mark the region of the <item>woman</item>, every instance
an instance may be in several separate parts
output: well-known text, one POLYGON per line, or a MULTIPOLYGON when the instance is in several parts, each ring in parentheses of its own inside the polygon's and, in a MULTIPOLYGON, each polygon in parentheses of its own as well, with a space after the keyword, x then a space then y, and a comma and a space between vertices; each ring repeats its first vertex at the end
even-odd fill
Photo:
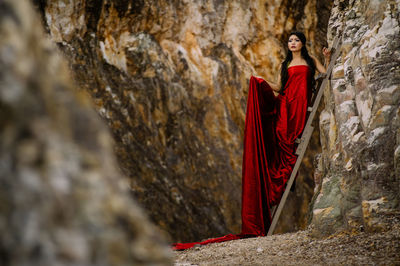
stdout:
MULTIPOLYGON (((297 158, 295 154, 295 139, 300 136, 305 124, 307 107, 314 81, 315 69, 322 73, 326 72, 324 66, 314 57, 309 55, 305 46, 306 39, 303 33, 294 32, 289 35, 287 55, 281 66, 281 72, 278 85, 258 77, 251 77, 247 105, 245 128, 242 173, 242 234, 232 234, 217 238, 207 240, 202 242, 173 244, 173 249, 180 250, 190 248, 197 244, 202 245, 249 237, 266 235, 271 221, 270 208, 278 203, 297 158)), ((329 61, 330 51, 324 47, 325 64, 329 61)))
MULTIPOLYGON (((326 73, 325 67, 314 56, 310 56, 306 48, 306 38, 302 32, 294 32, 289 35, 287 56, 281 65, 280 75, 278 85, 260 78, 251 77, 247 106, 245 130, 242 175, 242 234, 251 236, 256 235, 266 235, 271 221, 270 210, 272 206, 278 204, 296 161, 297 157, 295 153, 296 146, 295 141, 302 133, 305 124, 308 104, 315 81, 314 77, 316 68, 320 73, 326 73)), ((324 47, 323 52, 326 64, 330 61, 330 51, 324 47)))

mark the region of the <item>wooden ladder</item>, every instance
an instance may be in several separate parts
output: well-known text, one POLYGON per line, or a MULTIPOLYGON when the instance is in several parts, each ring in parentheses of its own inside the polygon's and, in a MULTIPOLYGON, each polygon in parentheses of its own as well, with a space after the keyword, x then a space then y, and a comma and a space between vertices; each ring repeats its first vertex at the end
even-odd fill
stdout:
POLYGON ((296 143, 298 143, 298 146, 296 150, 297 159, 283 195, 277 208, 275 205, 272 209, 272 222, 269 228, 268 236, 272 235, 274 231, 287 198, 296 176, 307 147, 311 136, 313 132, 314 128, 312 125, 313 120, 316 113, 325 88, 329 81, 330 76, 334 65, 336 60, 340 53, 340 46, 341 44, 339 36, 336 36, 333 43, 332 50, 333 55, 332 55, 330 63, 328 66, 326 74, 319 75, 317 79, 316 86, 316 90, 312 98, 311 102, 312 106, 308 107, 307 111, 310 112, 307 119, 303 132, 300 139, 296 139, 296 143))

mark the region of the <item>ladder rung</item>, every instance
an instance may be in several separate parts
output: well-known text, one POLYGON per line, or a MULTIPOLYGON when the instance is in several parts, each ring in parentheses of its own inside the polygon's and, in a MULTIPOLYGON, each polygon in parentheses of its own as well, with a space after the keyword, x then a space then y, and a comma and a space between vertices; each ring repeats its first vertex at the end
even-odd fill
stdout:
POLYGON ((295 143, 299 144, 300 142, 301 144, 301 139, 299 138, 298 137, 295 141, 295 143))
POLYGON ((300 155, 302 150, 304 147, 304 145, 300 144, 299 144, 295 152, 296 155, 300 155))
POLYGON ((313 112, 313 107, 310 107, 310 105, 307 109, 307 111, 311 112, 312 110, 313 112))

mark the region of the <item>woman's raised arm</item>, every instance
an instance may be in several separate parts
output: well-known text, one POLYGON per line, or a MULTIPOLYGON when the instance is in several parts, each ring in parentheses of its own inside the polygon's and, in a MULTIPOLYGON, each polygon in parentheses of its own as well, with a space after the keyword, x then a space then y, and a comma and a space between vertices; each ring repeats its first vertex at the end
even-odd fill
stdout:
POLYGON ((311 55, 310 55, 313 60, 314 60, 316 67, 317 71, 321 73, 326 73, 326 69, 325 66, 326 66, 329 64, 330 60, 331 52, 329 48, 324 47, 322 51, 322 52, 324 56, 324 65, 322 65, 320 61, 315 57, 311 55))
POLYGON ((264 79, 272 89, 274 91, 278 94, 281 88, 281 71, 279 71, 278 80, 278 82, 276 83, 272 82, 268 80, 263 77, 255 76, 258 77, 264 79))
POLYGON ((275 83, 271 82, 266 80, 266 81, 272 89, 273 90, 278 93, 279 93, 279 92, 281 88, 280 74, 279 72, 278 81, 279 82, 275 83))

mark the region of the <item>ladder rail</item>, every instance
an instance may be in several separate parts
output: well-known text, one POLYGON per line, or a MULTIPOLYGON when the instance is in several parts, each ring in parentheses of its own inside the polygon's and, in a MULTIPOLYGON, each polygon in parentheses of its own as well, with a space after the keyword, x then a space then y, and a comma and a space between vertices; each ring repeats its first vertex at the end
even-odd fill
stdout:
POLYGON ((294 166, 293 170, 287 183, 286 188, 283 194, 279 203, 278 207, 273 209, 272 221, 268 231, 267 236, 272 235, 274 231, 287 198, 296 176, 307 147, 313 131, 312 123, 315 116, 326 85, 328 84, 331 73, 333 69, 335 63, 340 53, 339 45, 341 37, 336 36, 333 43, 332 47, 334 51, 330 64, 328 66, 325 78, 323 80, 319 85, 316 96, 313 100, 313 104, 312 109, 309 115, 301 137, 300 142, 296 150, 298 157, 294 166))

